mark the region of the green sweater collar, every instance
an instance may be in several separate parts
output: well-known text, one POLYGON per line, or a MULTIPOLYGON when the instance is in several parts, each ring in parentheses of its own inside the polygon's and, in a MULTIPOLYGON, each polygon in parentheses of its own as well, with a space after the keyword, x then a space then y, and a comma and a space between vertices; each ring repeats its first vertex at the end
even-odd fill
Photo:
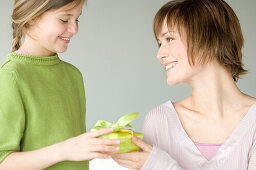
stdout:
POLYGON ((7 60, 10 59, 8 60, 17 61, 23 63, 33 64, 38 65, 54 65, 60 63, 60 58, 59 60, 58 54, 56 54, 53 56, 43 57, 45 56, 36 56, 24 54, 16 53, 13 52, 8 55, 7 60))

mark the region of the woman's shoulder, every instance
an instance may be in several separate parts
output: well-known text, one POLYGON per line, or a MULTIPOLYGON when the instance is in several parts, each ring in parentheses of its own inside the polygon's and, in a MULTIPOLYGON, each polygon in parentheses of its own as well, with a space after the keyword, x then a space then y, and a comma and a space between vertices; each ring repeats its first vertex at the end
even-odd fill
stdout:
POLYGON ((160 145, 162 146, 166 144, 166 136, 168 139, 173 139, 175 138, 171 138, 176 135, 179 130, 179 126, 180 127, 177 115, 174 109, 173 102, 169 101, 166 102, 155 107, 148 112, 145 119, 144 118, 143 132, 145 135, 144 141, 161 146, 160 145))
POLYGON ((158 120, 162 120, 166 119, 165 120, 169 118, 174 116, 176 114, 173 106, 173 102, 169 101, 167 101, 153 108, 148 112, 146 116, 145 121, 149 120, 153 120, 154 122, 158 120))

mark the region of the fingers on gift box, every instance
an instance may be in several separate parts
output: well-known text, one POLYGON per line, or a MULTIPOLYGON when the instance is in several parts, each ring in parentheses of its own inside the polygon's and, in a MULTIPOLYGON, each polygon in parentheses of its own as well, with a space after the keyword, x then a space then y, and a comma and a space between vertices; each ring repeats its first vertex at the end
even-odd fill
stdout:
POLYGON ((120 140, 119 151, 113 153, 123 153, 128 152, 139 151, 140 148, 132 142, 132 136, 134 135, 138 137, 138 138, 142 140, 143 136, 143 134, 142 133, 134 132, 131 130, 127 129, 123 129, 123 127, 128 127, 132 128, 130 124, 129 123, 137 118, 139 113, 137 112, 135 113, 130 113, 123 116, 116 122, 115 123, 111 123, 106 121, 100 120, 99 119, 92 130, 91 128, 91 131, 95 131, 104 128, 111 127, 115 130, 113 132, 105 135, 100 136, 99 138, 114 139, 120 140))

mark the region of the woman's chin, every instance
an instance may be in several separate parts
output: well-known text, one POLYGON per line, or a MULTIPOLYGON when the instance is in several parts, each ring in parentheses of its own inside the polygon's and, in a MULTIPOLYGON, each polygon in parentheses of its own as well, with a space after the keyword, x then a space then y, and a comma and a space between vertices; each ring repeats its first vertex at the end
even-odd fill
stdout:
POLYGON ((171 79, 167 79, 167 83, 169 86, 173 86, 181 84, 181 82, 173 79, 169 80, 171 79))

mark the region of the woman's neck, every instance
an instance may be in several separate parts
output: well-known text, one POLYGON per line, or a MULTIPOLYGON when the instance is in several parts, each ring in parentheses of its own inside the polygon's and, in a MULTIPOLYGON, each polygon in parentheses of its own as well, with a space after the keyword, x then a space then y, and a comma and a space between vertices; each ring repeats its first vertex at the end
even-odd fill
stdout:
POLYGON ((202 72, 192 78, 192 79, 189 83, 192 88, 192 95, 187 99, 187 103, 192 109, 204 114, 208 117, 213 117, 213 115, 215 119, 221 119, 227 114, 233 111, 242 107, 248 101, 249 97, 244 94, 239 90, 230 73, 221 66, 215 63, 216 64, 207 64, 202 72))

